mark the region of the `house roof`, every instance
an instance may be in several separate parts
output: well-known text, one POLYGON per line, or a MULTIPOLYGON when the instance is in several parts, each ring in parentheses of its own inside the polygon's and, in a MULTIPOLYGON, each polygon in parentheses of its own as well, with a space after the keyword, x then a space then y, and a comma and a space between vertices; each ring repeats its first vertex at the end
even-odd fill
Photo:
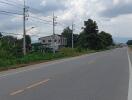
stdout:
MULTIPOLYGON (((54 35, 52 35, 47 36, 41 37, 38 39, 40 39, 53 36, 54 35)), ((66 38, 61 35, 57 34, 56 34, 55 35, 60 37, 64 38, 66 38)))

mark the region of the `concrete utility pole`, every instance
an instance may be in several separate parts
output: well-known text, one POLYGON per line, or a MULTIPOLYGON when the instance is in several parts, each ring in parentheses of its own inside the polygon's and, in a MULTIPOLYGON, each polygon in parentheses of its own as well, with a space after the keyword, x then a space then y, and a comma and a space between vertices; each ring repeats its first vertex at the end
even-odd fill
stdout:
POLYGON ((74 47, 74 23, 72 21, 72 50, 74 47))
POLYGON ((56 22, 55 22, 57 17, 54 15, 54 11, 53 13, 53 40, 52 38, 53 46, 53 52, 55 55, 55 28, 56 22))
POLYGON ((26 7, 26 1, 24 0, 23 14, 23 54, 26 55, 26 20, 28 20, 27 16, 28 17, 30 16, 27 14, 28 10, 28 7, 26 7))
POLYGON ((26 9, 25 0, 24 0, 24 4, 23 13, 23 54, 26 55, 26 9))

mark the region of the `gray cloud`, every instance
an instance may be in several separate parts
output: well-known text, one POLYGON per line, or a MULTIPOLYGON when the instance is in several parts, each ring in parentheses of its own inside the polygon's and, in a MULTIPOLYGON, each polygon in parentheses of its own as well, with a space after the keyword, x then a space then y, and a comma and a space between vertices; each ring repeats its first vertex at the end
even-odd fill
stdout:
POLYGON ((42 0, 40 0, 36 2, 36 1, 31 2, 36 4, 35 5, 34 8, 36 9, 30 8, 30 10, 31 12, 37 14, 39 14, 48 15, 48 14, 53 12, 54 11, 63 10, 67 9, 64 3, 64 1, 56 0, 46 0, 46 1, 45 5, 42 4, 42 0))
POLYGON ((15 32, 16 34, 16 30, 22 30, 22 26, 23 28, 22 23, 18 22, 13 22, 8 19, 9 20, 3 21, 2 25, 0 25, 0 31, 5 32, 15 32))
MULTIPOLYGON (((113 36, 127 37, 131 36, 131 30, 130 26, 132 26, 132 18, 130 14, 132 13, 132 5, 131 7, 132 2, 128 4, 129 3, 125 3, 126 0, 119 0, 120 2, 115 5, 113 4, 113 0, 45 0, 46 1, 45 5, 41 5, 43 0, 26 0, 26 4, 30 7, 29 10, 31 12, 36 16, 38 17, 41 16, 52 16, 52 14, 53 10, 58 17, 57 19, 56 19, 58 23, 61 23, 67 26, 67 25, 71 25, 71 21, 72 21, 74 17, 75 21, 75 30, 79 30, 80 29, 79 27, 83 26, 83 21, 89 19, 87 18, 92 18, 97 21, 100 27, 100 30, 103 30, 107 32, 112 33, 113 36), (105 7, 107 9, 103 11, 102 11, 105 7), (127 15, 124 17, 119 15, 127 15), (93 1, 98 1, 96 2, 91 2, 93 1), (102 9, 97 9, 97 8, 101 8, 102 9)), ((0 31, 19 33, 22 33, 22 20, 17 19, 16 16, 10 14, 8 15, 4 15, 0 13, 0 20, 1 18, 0 25, 0 31), (12 21, 11 20, 16 18, 16 20, 12 21)), ((31 27, 32 26, 37 26, 38 34, 40 34, 42 36, 52 34, 52 26, 44 23, 43 21, 35 19, 32 19, 30 16, 29 19, 27 23, 27 28, 31 27)), ((7 0, 10 1, 16 2, 17 7, 12 7, 8 5, 1 7, 1 11, 2 10, 21 13, 20 12, 22 11, 22 8, 18 8, 19 4, 21 4, 24 2, 18 2, 18 0, 7 0)), ((56 27, 56 33, 61 33, 61 30, 66 26, 60 25, 58 24, 56 27)), ((52 20, 53 19, 43 18, 44 19, 48 20, 52 20)))
POLYGON ((132 14, 132 4, 130 3, 128 4, 121 4, 120 6, 120 4, 113 7, 107 9, 101 12, 100 15, 106 17, 110 18, 115 17, 122 15, 128 14, 132 14))

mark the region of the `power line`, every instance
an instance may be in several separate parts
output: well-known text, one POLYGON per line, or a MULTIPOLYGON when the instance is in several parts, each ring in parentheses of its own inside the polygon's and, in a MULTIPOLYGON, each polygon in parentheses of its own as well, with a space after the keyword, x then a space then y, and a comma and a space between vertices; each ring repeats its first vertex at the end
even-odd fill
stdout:
MULTIPOLYGON (((38 12, 43 12, 38 9, 32 7, 28 7, 30 8, 30 12, 33 13, 31 10, 36 10, 38 12)), ((44 17, 47 18, 52 19, 52 16, 48 16, 44 17)))
POLYGON ((22 15, 22 14, 14 12, 4 11, 5 10, 0 10, 1 13, 13 14, 18 15, 22 15))
POLYGON ((14 3, 21 6, 23 8, 24 5, 17 2, 8 0, 4 0, 4 1, 14 4, 14 3))
MULTIPOLYGON (((37 10, 35 11, 43 12, 35 8, 31 7, 30 7, 25 4, 25 7, 30 9, 31 8, 33 10, 37 10)), ((18 3, 13 1, 11 2, 16 3, 14 4, 8 3, 1 1, 0 2, 3 3, 8 4, 14 6, 18 6, 16 5, 15 4, 18 3)), ((44 18, 48 18, 52 19, 52 17, 51 16, 47 16, 44 18)), ((21 7, 22 9, 24 5, 22 4, 18 4, 22 6, 21 7)), ((5 1, 10 1, 8 0, 7 0, 5 1)))
MULTIPOLYGON (((31 17, 33 18, 44 21, 49 23, 53 21, 48 21, 38 17, 32 16, 31 17)), ((56 23, 59 25, 60 24, 62 26, 63 25, 65 27, 69 26, 67 25, 62 23, 56 23)), ((15 14, 22 15, 17 13, 12 12, 5 12, 8 13, 15 14)), ((38 9, 29 7, 32 9, 39 11, 38 9)), ((45 17, 48 18, 52 18, 49 16, 45 17)), ((21 5, 23 6, 22 3, 21 5)), ((7 1, 9 0, 5 0, 7 1)), ((14 3, 16 3, 15 1, 14 3)), ((7 4, 9 4, 8 2, 7 4)), ((25 4, 25 6, 26 6, 26 5, 25 4)))
MULTIPOLYGON (((10 0, 1 1, 1 3, 5 3, 6 4, 14 6, 14 7, 19 7, 19 8, 23 9, 25 5, 25 8, 29 9, 29 6, 26 5, 26 3, 25 4, 21 4, 17 2, 11 1, 10 0), (6 2, 5 2, 6 1, 6 2)), ((16 10, 16 9, 15 9, 16 10)), ((22 11, 23 11, 23 10, 22 11)))
POLYGON ((69 26, 63 23, 57 22, 57 26, 58 25, 66 27, 69 26))
POLYGON ((22 8, 23 7, 21 7, 17 5, 15 5, 16 3, 15 4, 3 1, 0 1, 1 4, 11 5, 10 6, 22 8))
POLYGON ((1 13, 0 11, 0 14, 5 15, 10 15, 10 13, 1 13))
POLYGON ((52 25, 52 23, 46 22, 43 20, 39 20, 41 19, 30 17, 33 18, 28 20, 33 22, 34 21, 38 21, 44 24, 52 25))
POLYGON ((32 18, 34 18, 45 22, 52 23, 52 21, 45 20, 41 18, 33 16, 29 16, 32 18))

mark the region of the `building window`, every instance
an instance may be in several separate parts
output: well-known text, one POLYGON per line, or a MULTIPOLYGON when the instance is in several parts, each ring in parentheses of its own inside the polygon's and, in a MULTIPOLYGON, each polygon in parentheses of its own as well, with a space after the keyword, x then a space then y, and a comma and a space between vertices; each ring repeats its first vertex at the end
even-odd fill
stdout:
POLYGON ((62 40, 59 40, 59 44, 61 41, 62 40))
POLYGON ((51 42, 51 40, 48 40, 48 42, 51 42))
POLYGON ((45 40, 43 40, 43 43, 45 43, 45 40))
POLYGON ((57 42, 56 38, 54 41, 55 42, 57 42))

